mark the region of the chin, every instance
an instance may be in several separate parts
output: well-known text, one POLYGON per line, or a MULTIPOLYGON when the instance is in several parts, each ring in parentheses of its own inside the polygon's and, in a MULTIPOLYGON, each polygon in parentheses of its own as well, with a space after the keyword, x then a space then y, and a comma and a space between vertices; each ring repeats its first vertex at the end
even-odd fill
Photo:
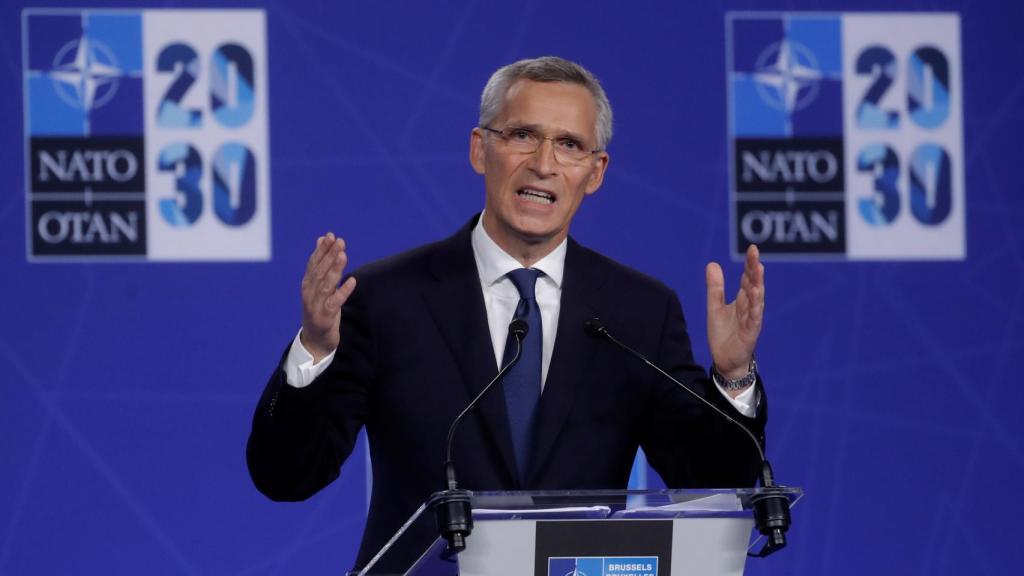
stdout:
POLYGON ((532 227, 517 228, 516 233, 522 240, 529 244, 541 244, 550 241, 559 236, 560 230, 549 227, 540 227, 534 226, 532 227))

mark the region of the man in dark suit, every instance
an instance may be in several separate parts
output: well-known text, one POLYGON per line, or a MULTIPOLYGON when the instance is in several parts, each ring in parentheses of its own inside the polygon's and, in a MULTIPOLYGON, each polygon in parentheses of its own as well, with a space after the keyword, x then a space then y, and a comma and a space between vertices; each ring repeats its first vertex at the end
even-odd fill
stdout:
MULTIPOLYGON (((714 362, 712 382, 693 359, 679 300, 666 286, 579 245, 568 236, 569 225, 583 198, 600 188, 609 159, 606 147, 611 137, 611 109, 597 80, 582 67, 561 59, 548 57, 514 63, 495 72, 483 93, 479 126, 471 132, 470 163, 485 178, 485 209, 452 237, 361 268, 339 285, 347 258, 343 241, 329 233, 318 240, 302 281, 303 326, 267 386, 257 408, 246 456, 256 487, 275 500, 304 500, 336 478, 363 425, 368 429, 374 480, 373 495, 357 565, 364 565, 428 495, 444 486, 442 463, 446 430, 456 415, 512 356, 507 327, 514 316, 531 318, 521 362, 466 420, 454 443, 461 485, 476 490, 624 488, 639 445, 670 487, 729 487, 753 485, 759 465, 750 440, 630 355, 585 332, 584 321, 599 316, 608 329, 762 436, 767 408, 752 359, 764 309, 763 267, 751 246, 737 299, 726 305, 721 267, 708 264, 708 336, 714 362)), ((381 569, 400 572, 436 537, 426 526, 409 536, 381 569)))

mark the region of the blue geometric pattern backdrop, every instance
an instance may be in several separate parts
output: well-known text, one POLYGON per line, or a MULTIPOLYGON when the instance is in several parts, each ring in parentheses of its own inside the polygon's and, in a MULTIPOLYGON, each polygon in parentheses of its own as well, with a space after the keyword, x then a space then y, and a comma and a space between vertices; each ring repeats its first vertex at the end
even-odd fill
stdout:
MULTIPOLYGON (((334 484, 304 503, 272 504, 251 486, 243 450, 258 393, 299 324, 298 286, 316 236, 330 230, 346 237, 352 267, 449 234, 482 207, 482 181, 468 165, 467 146, 482 86, 494 68, 520 58, 554 53, 581 62, 600 76, 615 108, 616 127, 605 185, 584 203, 572 231, 581 242, 663 280, 680 293, 699 361, 706 361, 704 263, 722 261, 731 293, 742 268, 733 258, 751 237, 766 246, 768 302, 758 359, 770 392, 769 450, 779 481, 805 488, 785 552, 746 565, 750 575, 1019 573, 1021 504, 1014 489, 1024 475, 1023 395, 1018 366, 1024 354, 1024 201, 1018 171, 1024 120, 1024 47, 1019 38, 1021 3, 940 0, 747 2, 333 2, 91 2, 69 10, 62 1, 0 3, 0 238, 3 314, 0 326, 0 457, 0 574, 338 574, 352 565, 366 511, 366 451, 355 452, 334 484)), ((658 477, 640 466, 633 479, 656 486, 658 477)))

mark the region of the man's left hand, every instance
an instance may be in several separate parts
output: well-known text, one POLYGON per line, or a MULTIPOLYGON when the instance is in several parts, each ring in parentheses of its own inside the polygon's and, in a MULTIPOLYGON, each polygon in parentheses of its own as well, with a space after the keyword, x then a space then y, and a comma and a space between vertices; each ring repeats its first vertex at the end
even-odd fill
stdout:
POLYGON ((707 330, 710 349, 716 368, 721 375, 729 379, 738 379, 747 374, 762 325, 765 293, 764 267, 759 258, 759 251, 755 245, 750 245, 747 249, 743 274, 738 292, 734 301, 726 305, 724 279, 721 267, 715 262, 709 263, 706 268, 707 300, 707 330))

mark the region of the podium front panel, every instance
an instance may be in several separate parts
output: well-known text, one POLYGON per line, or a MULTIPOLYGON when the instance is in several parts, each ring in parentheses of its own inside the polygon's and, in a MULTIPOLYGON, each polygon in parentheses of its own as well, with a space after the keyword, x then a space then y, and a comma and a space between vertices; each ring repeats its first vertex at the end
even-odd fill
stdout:
POLYGON ((564 560, 577 560, 579 565, 599 565, 606 568, 596 574, 583 570, 589 576, 613 575, 618 576, 701 576, 741 576, 744 570, 747 547, 754 521, 748 517, 654 519, 605 521, 585 520, 531 520, 479 521, 467 542, 467 549, 458 556, 458 573, 462 576, 564 576, 568 571, 556 574, 552 569, 566 564, 564 560), (564 543, 538 542, 538 537, 551 538, 551 530, 544 530, 543 525, 555 526, 557 531, 572 532, 574 525, 608 523, 621 526, 625 523, 641 523, 662 525, 670 535, 667 548, 654 542, 621 542, 619 546, 602 549, 599 542, 591 541, 590 545, 580 545, 568 537, 564 543), (551 550, 556 555, 538 559, 537 550, 551 550), (645 565, 653 564, 654 570, 644 571, 645 565), (560 562, 550 562, 551 557, 560 562))

